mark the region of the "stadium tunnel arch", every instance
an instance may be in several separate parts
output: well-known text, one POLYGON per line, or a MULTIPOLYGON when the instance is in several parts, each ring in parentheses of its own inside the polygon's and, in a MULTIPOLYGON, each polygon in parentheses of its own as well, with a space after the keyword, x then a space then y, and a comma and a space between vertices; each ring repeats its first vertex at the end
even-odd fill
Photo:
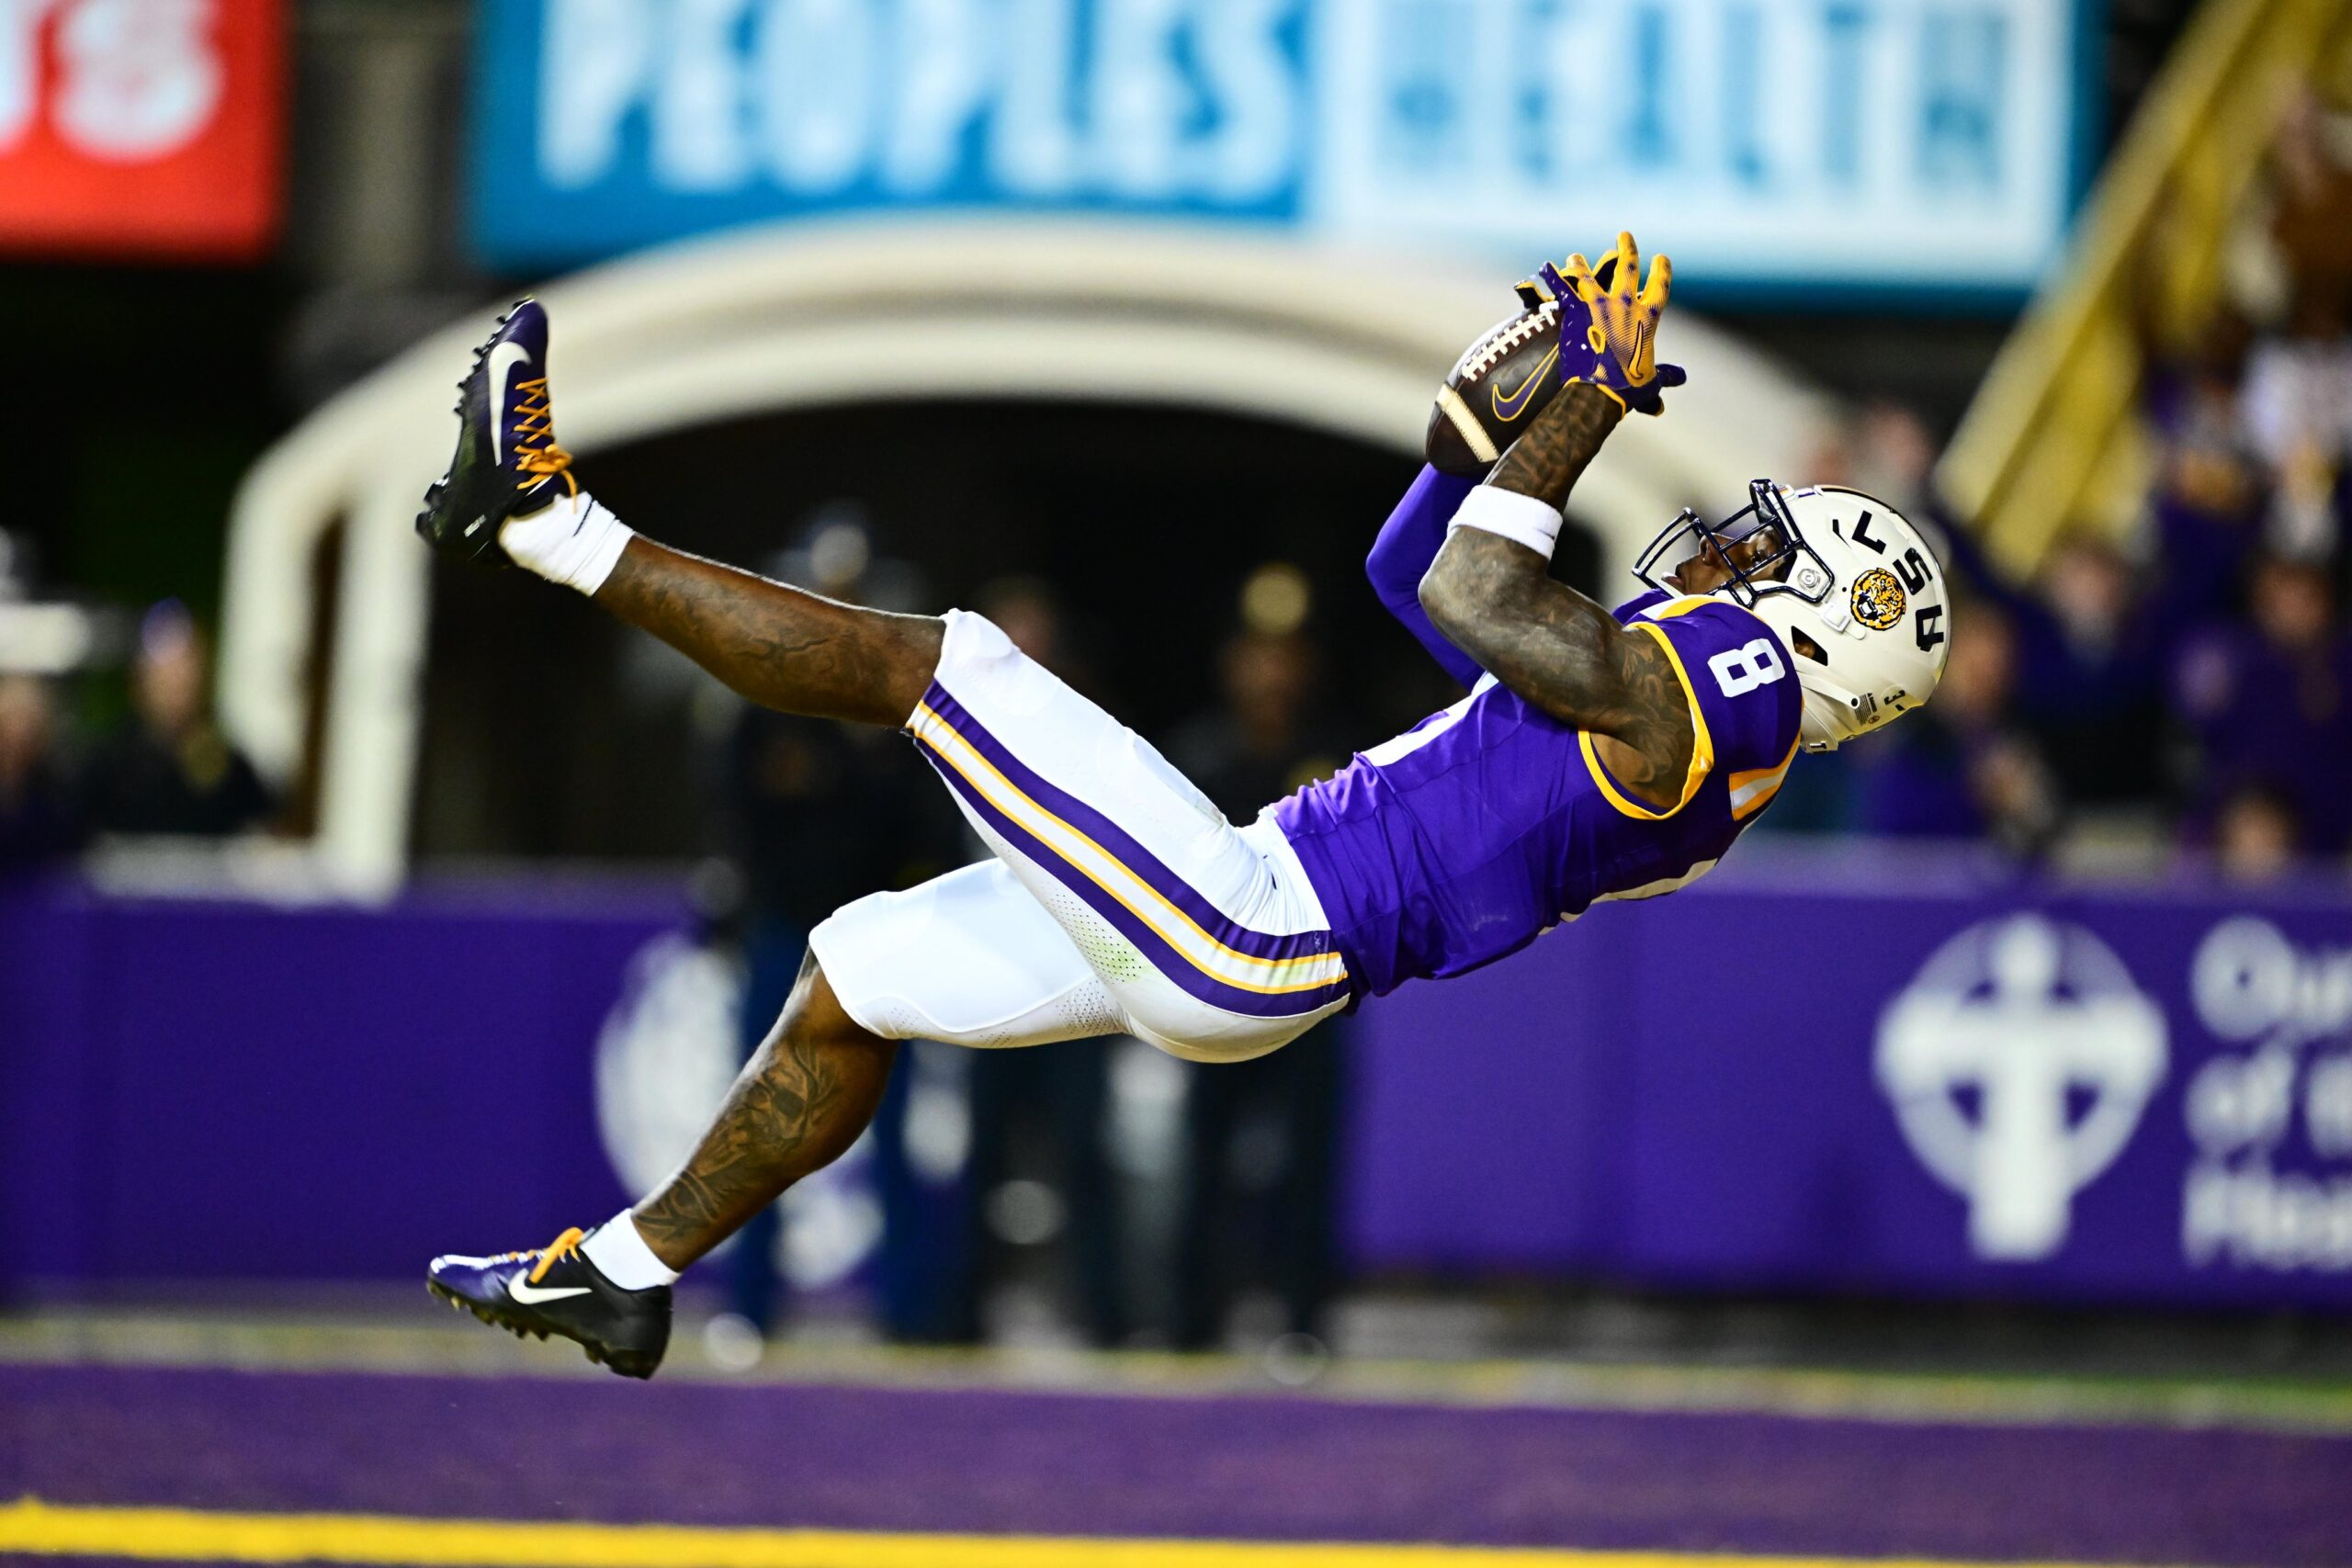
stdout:
MULTIPOLYGON (((749 413, 910 398, 1090 400, 1202 408, 1318 430, 1402 454, 1418 454, 1435 384, 1462 349, 1510 306, 1491 269, 1365 254, 1272 236, 1136 221, 1008 221, 1000 219, 769 225, 663 247, 570 276, 537 290, 554 318, 560 439, 579 456, 749 413)), ((306 886, 346 897, 386 897, 404 879, 417 765, 431 560, 411 534, 419 498, 448 457, 450 389, 488 325, 482 311, 427 338, 321 407, 255 463, 233 502, 224 597, 220 696, 224 723, 266 773, 283 781, 310 767, 317 780, 316 829, 303 857, 306 886), (311 671, 327 671, 314 724, 311 671)), ((1671 353, 1693 373, 1668 420, 1631 420, 1579 488, 1574 513, 1623 559, 1684 503, 1724 502, 1758 474, 1792 476, 1819 436, 1828 409, 1817 392, 1700 319, 1677 317, 1671 353)))

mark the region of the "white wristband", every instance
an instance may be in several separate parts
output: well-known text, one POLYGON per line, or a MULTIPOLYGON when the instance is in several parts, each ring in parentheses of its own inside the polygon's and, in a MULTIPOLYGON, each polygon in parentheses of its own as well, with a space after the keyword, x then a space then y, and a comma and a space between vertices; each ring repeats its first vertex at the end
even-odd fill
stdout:
POLYGON ((562 498, 530 516, 510 520, 502 526, 499 542, 516 564, 544 578, 592 596, 601 587, 616 567, 633 532, 611 512, 584 492, 562 498))
POLYGON ((1484 483, 1469 492, 1453 515, 1449 529, 1469 527, 1491 533, 1526 546, 1548 560, 1552 557, 1564 519, 1561 512, 1542 500, 1484 483))

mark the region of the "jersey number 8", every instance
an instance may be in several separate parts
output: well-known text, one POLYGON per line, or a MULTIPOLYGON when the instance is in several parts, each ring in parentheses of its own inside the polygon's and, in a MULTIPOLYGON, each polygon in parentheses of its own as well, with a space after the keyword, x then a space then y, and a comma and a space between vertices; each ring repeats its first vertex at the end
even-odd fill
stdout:
POLYGON ((1714 655, 1708 663, 1724 696, 1735 698, 1781 679, 1787 672, 1777 648, 1770 637, 1757 637, 1740 648, 1714 655))

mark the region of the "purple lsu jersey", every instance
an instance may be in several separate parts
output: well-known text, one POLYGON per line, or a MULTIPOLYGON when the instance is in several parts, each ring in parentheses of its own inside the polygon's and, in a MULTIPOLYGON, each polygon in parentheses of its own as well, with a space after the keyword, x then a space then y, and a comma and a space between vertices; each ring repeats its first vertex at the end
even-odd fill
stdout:
POLYGON ((1697 716, 1694 758, 1678 806, 1655 811, 1618 787, 1584 733, 1545 714, 1488 677, 1466 698, 1275 806, 1276 818, 1315 886, 1359 991, 1383 996, 1409 978, 1458 976, 1504 958, 1599 900, 1651 897, 1679 888, 1710 869, 1772 798, 1796 752, 1802 697, 1784 647, 1764 621, 1725 598, 1646 593, 1614 611, 1617 620, 1660 640, 1673 658, 1697 716))

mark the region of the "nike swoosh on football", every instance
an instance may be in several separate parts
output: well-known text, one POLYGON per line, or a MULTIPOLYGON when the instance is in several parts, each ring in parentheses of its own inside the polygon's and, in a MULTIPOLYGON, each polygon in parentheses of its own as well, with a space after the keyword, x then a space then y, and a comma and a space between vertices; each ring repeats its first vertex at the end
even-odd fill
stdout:
POLYGON ((491 393, 487 411, 491 423, 494 462, 503 462, 503 424, 508 380, 514 368, 530 362, 530 352, 512 341, 494 345, 490 357, 491 393))
POLYGON ((508 1284, 508 1293, 513 1300, 523 1304, 534 1304, 591 1293, 588 1287, 544 1288, 534 1287, 526 1279, 518 1277, 508 1284))
POLYGON ((1498 387, 1493 388, 1490 394, 1493 410, 1497 418, 1505 422, 1515 420, 1525 410, 1534 391, 1551 372, 1558 358, 1556 345, 1540 365, 1532 371, 1507 400, 1498 387))

